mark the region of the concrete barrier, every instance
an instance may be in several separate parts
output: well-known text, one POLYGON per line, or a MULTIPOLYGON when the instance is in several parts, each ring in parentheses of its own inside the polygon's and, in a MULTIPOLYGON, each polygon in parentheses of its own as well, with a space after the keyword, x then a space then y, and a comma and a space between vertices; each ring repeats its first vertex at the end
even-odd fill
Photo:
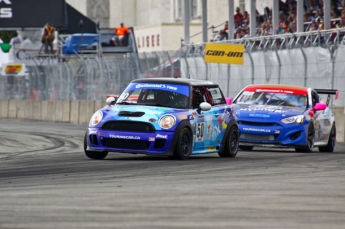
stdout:
MULTIPOLYGON (((75 101, 42 101, 20 100, 0 100, 0 118, 20 119, 27 120, 38 121, 59 122, 79 124, 87 124, 95 111, 105 106, 105 101, 98 100, 96 101, 81 100, 75 101)), ((332 111, 335 117, 336 122, 337 138, 337 142, 345 142, 345 112, 344 107, 332 107, 332 111)))

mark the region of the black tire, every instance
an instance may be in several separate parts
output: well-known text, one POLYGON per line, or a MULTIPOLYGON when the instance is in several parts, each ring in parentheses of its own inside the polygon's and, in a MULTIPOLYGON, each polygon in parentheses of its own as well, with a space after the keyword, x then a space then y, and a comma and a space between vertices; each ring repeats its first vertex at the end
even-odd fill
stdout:
POLYGON ((323 147, 319 147, 319 152, 333 152, 336 144, 336 128, 334 123, 331 129, 330 134, 328 141, 328 144, 327 145, 323 147))
POLYGON ((174 151, 174 156, 173 154, 174 159, 182 160, 186 160, 189 158, 192 151, 192 135, 190 131, 187 127, 185 127, 178 133, 178 137, 174 151))
POLYGON ((86 131, 84 138, 84 149, 85 155, 91 159, 101 160, 105 158, 107 156, 108 152, 106 151, 90 151, 86 150, 87 148, 87 133, 86 131))
POLYGON ((237 126, 233 125, 230 129, 226 137, 224 149, 222 152, 218 152, 219 156, 222 157, 234 157, 237 155, 239 144, 239 135, 237 126))
POLYGON ((295 151, 298 152, 312 152, 313 150, 314 145, 315 133, 314 125, 312 124, 310 124, 308 128, 308 132, 306 146, 301 148, 295 148, 295 151))
POLYGON ((246 151, 250 151, 253 150, 254 146, 239 146, 239 149, 246 151))

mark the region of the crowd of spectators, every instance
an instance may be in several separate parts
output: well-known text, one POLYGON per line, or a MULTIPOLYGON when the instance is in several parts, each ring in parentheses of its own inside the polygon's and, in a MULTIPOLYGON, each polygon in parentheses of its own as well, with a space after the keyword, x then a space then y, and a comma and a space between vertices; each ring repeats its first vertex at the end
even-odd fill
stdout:
MULTIPOLYGON (((265 8, 263 13, 261 15, 256 9, 256 36, 266 36, 278 34, 293 33, 297 31, 297 0, 280 0, 279 7, 279 24, 277 28, 273 28, 272 21, 272 10, 267 7, 265 8)), ((304 13, 303 17, 304 21, 304 31, 324 30, 324 25, 323 21, 324 17, 323 13, 324 11, 323 4, 324 0, 304 0, 304 13)), ((250 33, 249 21, 250 17, 248 11, 241 12, 240 8, 236 6, 236 12, 234 15, 235 28, 234 39, 248 37, 250 33)), ((345 28, 345 4, 345 0, 331 0, 331 23, 330 28, 345 28)), ((224 28, 219 31, 219 38, 222 33, 227 33, 221 37, 228 37, 227 31, 228 29, 228 21, 225 21, 224 28)), ((221 38, 216 40, 223 40, 221 38)))

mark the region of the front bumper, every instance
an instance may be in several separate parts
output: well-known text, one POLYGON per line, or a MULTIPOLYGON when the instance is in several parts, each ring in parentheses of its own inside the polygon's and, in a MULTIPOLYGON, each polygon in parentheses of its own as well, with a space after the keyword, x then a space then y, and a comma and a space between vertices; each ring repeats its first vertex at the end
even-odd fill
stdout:
POLYGON ((268 147, 291 148, 298 147, 302 147, 306 146, 307 142, 307 128, 308 124, 288 124, 276 123, 244 122, 239 122, 240 141, 239 144, 242 145, 253 146, 268 147))
POLYGON ((174 136, 175 132, 164 131, 144 132, 146 133, 138 132, 118 131, 97 129, 93 128, 89 128, 87 135, 87 151, 101 151, 116 152, 131 153, 140 154, 163 155, 170 155, 171 153, 169 149, 174 136))

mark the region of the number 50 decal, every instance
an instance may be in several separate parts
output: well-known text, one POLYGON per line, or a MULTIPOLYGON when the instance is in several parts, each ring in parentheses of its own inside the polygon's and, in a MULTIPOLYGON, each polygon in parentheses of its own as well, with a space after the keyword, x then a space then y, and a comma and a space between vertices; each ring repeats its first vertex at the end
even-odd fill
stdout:
POLYGON ((204 140, 204 132, 205 128, 204 130, 205 125, 204 122, 199 122, 201 123, 197 123, 196 137, 196 141, 199 142, 204 140))

